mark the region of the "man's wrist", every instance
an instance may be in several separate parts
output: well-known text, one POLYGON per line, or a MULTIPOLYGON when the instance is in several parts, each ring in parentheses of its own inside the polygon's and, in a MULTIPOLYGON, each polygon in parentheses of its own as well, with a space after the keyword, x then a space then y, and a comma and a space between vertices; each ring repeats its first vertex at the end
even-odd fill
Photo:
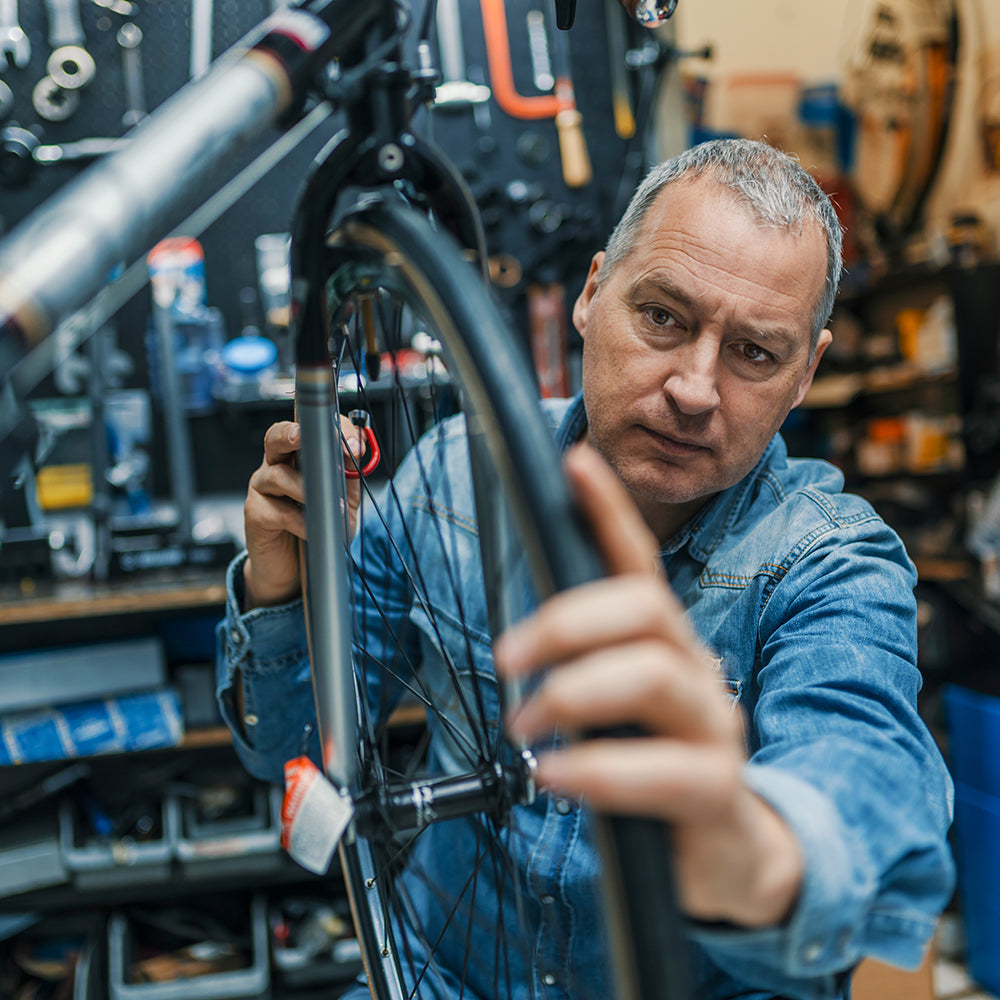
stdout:
POLYGON ((254 576, 252 560, 248 556, 243 565, 243 592, 241 602, 241 609, 244 614, 256 608, 263 607, 272 607, 289 603, 298 598, 300 589, 297 579, 291 586, 283 587, 275 587, 261 581, 254 576))
POLYGON ((750 926, 778 926, 787 920, 794 908, 800 893, 804 869, 804 862, 800 846, 794 834, 779 814, 765 800, 746 788, 746 808, 754 814, 747 828, 751 831, 748 857, 754 859, 746 896, 746 912, 742 914, 740 922, 750 926))

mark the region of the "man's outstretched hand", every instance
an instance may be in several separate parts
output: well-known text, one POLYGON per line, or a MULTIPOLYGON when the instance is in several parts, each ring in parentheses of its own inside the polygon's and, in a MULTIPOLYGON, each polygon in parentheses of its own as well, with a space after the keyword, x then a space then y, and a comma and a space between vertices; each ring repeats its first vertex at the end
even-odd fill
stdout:
POLYGON ((782 920, 795 902, 803 873, 798 843, 782 819, 743 783, 745 754, 741 716, 731 707, 712 657, 694 634, 684 610, 661 573, 657 543, 621 482, 594 449, 580 444, 566 456, 566 470, 610 575, 605 579, 556 595, 496 641, 495 656, 498 673, 512 679, 545 670, 544 678, 532 697, 514 709, 507 725, 512 735, 529 741, 557 730, 580 738, 538 757, 538 783, 560 794, 584 798, 594 810, 658 817, 672 825, 681 906, 693 917, 762 927, 782 920), (638 735, 623 738, 592 735, 614 727, 628 727, 638 735))

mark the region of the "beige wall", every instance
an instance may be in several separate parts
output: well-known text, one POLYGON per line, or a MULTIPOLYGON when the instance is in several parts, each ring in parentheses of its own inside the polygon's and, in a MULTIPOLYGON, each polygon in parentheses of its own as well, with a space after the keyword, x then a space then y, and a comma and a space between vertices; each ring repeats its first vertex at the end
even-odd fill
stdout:
MULTIPOLYGON (((712 62, 687 60, 681 70, 706 76, 711 81, 705 119, 712 128, 734 129, 732 97, 725 83, 733 74, 756 73, 787 74, 809 83, 838 81, 861 28, 867 25, 871 0, 680 0, 675 20, 680 48, 696 48, 710 42, 715 49, 712 62)), ((927 206, 926 217, 931 236, 944 233, 954 210, 977 209, 1000 234, 1000 174, 988 174, 978 153, 977 103, 985 72, 1000 72, 1000 2, 996 0, 956 0, 963 31, 950 139, 937 184, 927 206)))
POLYGON ((710 41, 714 47, 714 60, 699 66, 710 77, 724 76, 729 73, 766 70, 796 73, 811 82, 833 80, 837 75, 837 49, 847 8, 857 5, 857 0, 711 0, 680 0, 676 15, 678 38, 681 47, 694 48, 710 41))

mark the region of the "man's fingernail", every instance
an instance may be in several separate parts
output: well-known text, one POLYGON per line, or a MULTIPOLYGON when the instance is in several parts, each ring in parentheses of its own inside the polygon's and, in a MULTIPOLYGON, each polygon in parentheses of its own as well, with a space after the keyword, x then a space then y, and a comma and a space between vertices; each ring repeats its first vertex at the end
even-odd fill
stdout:
POLYGON ((300 437, 300 428, 297 426, 293 426, 289 431, 288 440, 289 438, 290 443, 297 443, 300 437))
POLYGON ((348 440, 348 447, 354 457, 359 457, 363 452, 363 446, 361 440, 355 437, 350 437, 348 440))

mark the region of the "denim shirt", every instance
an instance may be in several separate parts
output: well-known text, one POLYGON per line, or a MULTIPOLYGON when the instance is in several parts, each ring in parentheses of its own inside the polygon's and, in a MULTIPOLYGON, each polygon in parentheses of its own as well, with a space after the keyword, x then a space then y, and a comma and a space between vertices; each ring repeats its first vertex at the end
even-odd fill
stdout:
MULTIPOLYGON (((750 474, 709 501, 660 552, 669 581, 717 662, 720 684, 744 719, 748 759, 744 781, 782 816, 799 841, 805 865, 800 896, 783 924, 761 929, 688 921, 698 1000, 765 1000, 779 996, 822 1000, 844 997, 851 967, 867 955, 915 968, 954 883, 947 838, 953 794, 945 765, 917 710, 915 571, 898 538, 863 499, 842 493, 843 476, 826 462, 790 459, 778 434, 750 474)), ((517 843, 509 845, 524 873, 532 935, 531 958, 513 972, 524 998, 607 997, 608 991, 592 913, 597 864, 579 804, 544 794, 519 817, 517 843)), ((301 602, 241 613, 243 554, 229 568, 227 614, 218 631, 218 697, 241 758, 252 774, 281 782, 284 761, 302 752, 302 728, 314 715, 301 602), (240 670, 244 689, 243 725, 234 717, 234 672, 240 670)), ((467 465, 467 447, 461 423, 452 422, 417 447, 436 454, 441 475, 411 504, 412 530, 447 534, 469 562, 462 614, 480 634, 477 668, 492 674, 467 465)), ((464 881, 479 831, 472 820, 464 827, 451 822, 430 829, 420 840, 421 862, 440 885, 464 881)), ((583 400, 545 404, 557 441, 564 449, 587 428, 583 400)), ((448 639, 417 628, 415 655, 431 679, 440 668, 440 644, 448 639)), ((399 494, 421 493, 407 459, 394 480, 399 494)), ((431 733, 440 768, 447 771, 451 750, 442 732, 431 733)), ((416 884, 411 889, 433 924, 433 895, 416 884)), ((432 566, 428 586, 439 582, 442 604, 455 600, 432 566)), ((425 981, 421 995, 450 996, 425 981)), ((478 955, 492 954, 493 940, 479 941, 478 955)), ((504 902, 486 898, 482 907, 502 911, 504 902)), ((405 611, 419 626, 420 608, 405 611)), ((394 532, 390 524, 366 530, 394 532)))

